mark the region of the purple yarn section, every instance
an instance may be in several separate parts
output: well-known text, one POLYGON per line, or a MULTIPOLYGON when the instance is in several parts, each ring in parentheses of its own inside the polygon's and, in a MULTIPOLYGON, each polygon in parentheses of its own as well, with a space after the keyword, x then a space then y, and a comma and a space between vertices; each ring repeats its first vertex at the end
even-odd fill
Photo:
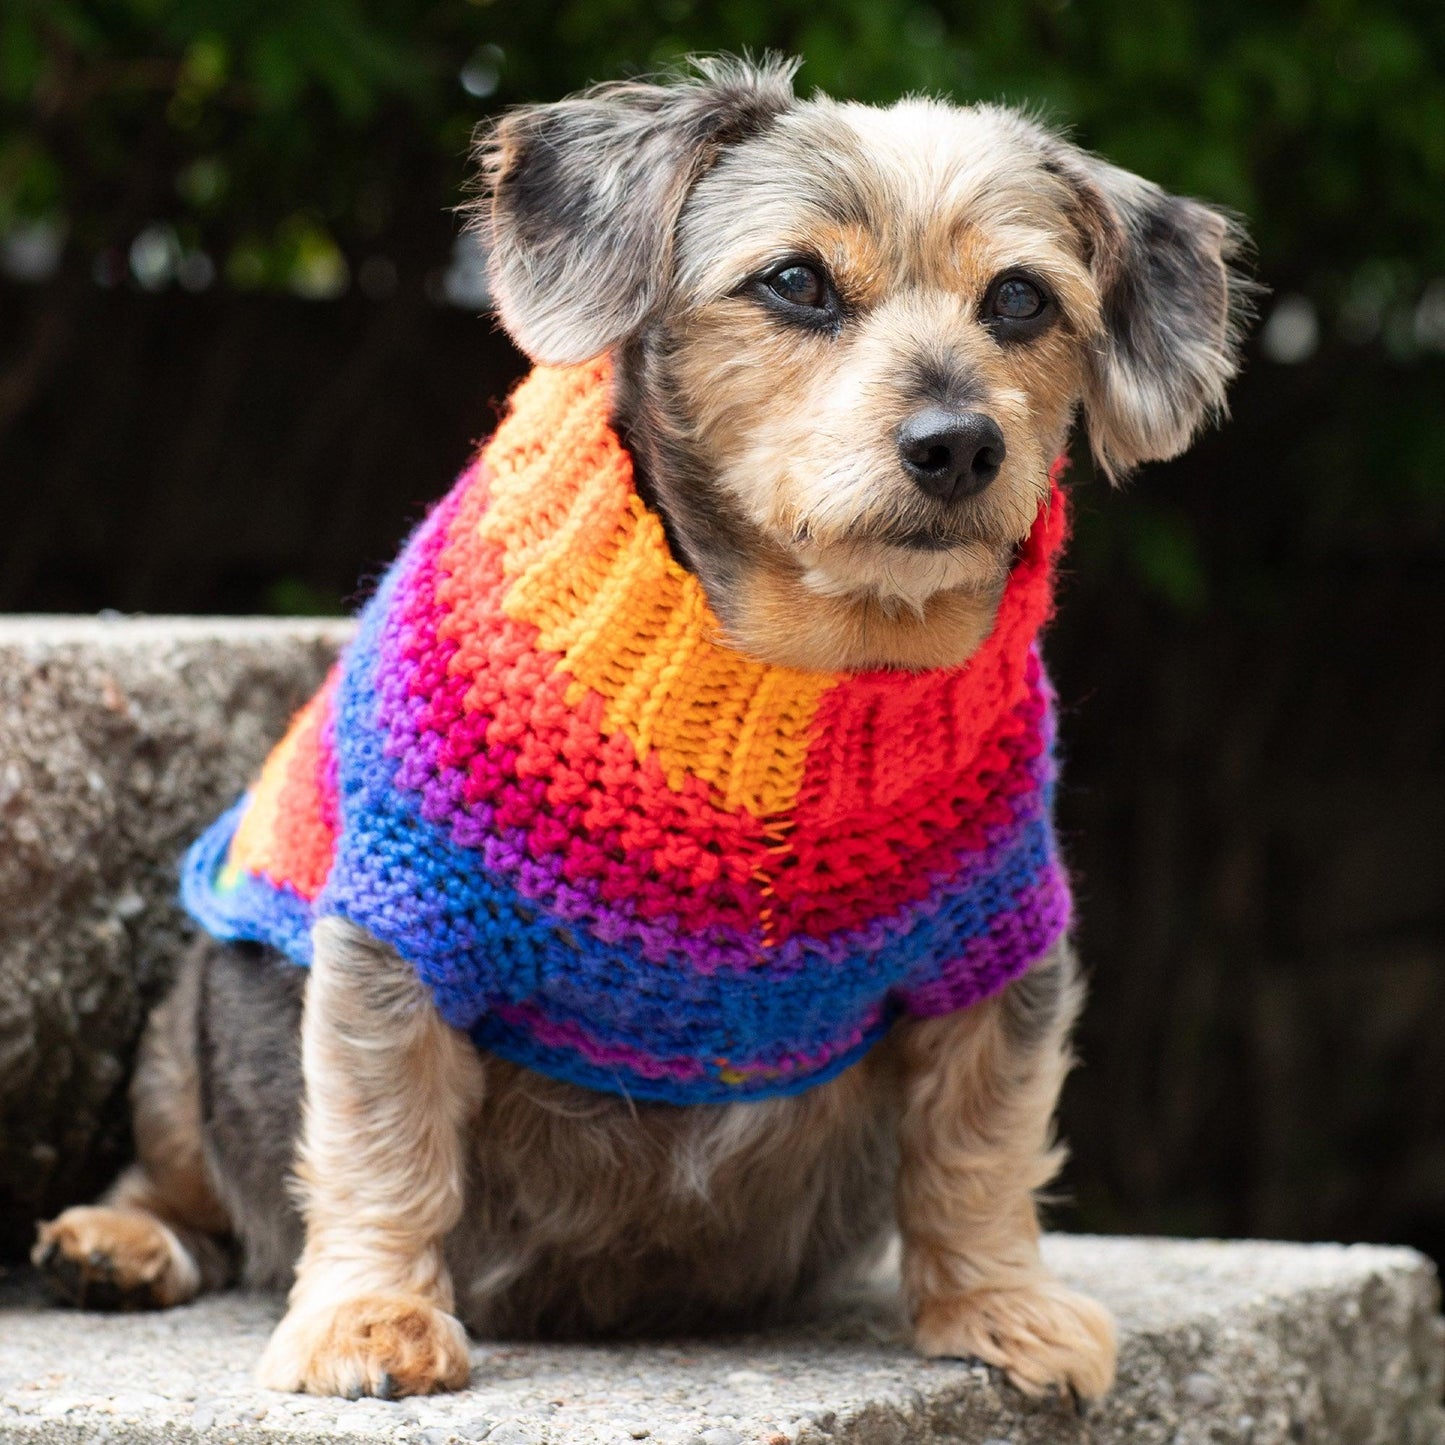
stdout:
POLYGON ((993 917, 986 932, 970 941, 959 956, 939 966, 936 976, 923 983, 898 990, 897 996, 907 1012, 920 1016, 937 1016, 956 1011, 958 997, 972 993, 981 999, 992 995, 1023 972, 1065 933, 1071 920, 1071 896, 1061 867, 1056 859, 1049 864, 1043 878, 1014 897, 1011 908, 993 917))

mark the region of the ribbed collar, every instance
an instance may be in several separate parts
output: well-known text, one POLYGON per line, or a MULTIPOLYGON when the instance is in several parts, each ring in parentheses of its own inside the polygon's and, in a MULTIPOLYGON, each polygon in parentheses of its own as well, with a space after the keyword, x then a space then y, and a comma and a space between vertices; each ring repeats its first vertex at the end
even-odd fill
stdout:
POLYGON ((723 805, 766 817, 789 812, 805 788, 824 813, 885 804, 931 774, 966 769, 1002 714, 1025 697, 1030 647, 1051 610, 1052 564, 1067 531, 1058 475, 1011 572, 993 630, 972 658, 960 666, 929 671, 811 672, 755 661, 730 646, 699 581, 672 556, 660 521, 636 492, 630 457, 610 425, 611 367, 601 360, 568 369, 537 368, 514 392, 508 414, 481 456, 490 498, 478 525, 483 541, 501 552, 504 614, 537 627, 539 648, 561 654, 573 705, 591 689, 604 700, 603 731, 625 733, 640 758, 654 756, 675 788, 689 774, 706 782, 723 805), (866 764, 880 735, 892 741, 887 768, 866 764))

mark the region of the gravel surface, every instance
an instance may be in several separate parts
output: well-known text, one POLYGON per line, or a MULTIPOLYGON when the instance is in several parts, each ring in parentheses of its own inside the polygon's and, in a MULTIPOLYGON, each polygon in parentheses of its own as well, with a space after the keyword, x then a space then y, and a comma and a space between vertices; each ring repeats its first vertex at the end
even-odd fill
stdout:
POLYGON ((1124 1339, 1120 1381, 1112 1397, 1082 1416, 1066 1401, 1027 1402, 981 1365, 919 1360, 908 1350, 888 1278, 840 1303, 823 1318, 788 1331, 726 1340, 615 1346, 475 1345, 472 1386, 456 1395, 386 1403, 287 1396, 254 1389, 248 1377, 279 1307, 275 1300, 228 1293, 170 1313, 111 1317, 48 1308, 22 1275, 0 1285, 0 1443, 30 1445, 76 1442, 374 1442, 382 1439, 436 1445, 485 1440, 490 1445, 819 1445, 826 1441, 887 1445, 953 1440, 995 1445, 1128 1441, 1132 1445, 1443 1445, 1445 1342, 1433 1269, 1419 1255, 1400 1249, 1052 1237, 1048 1253, 1064 1275, 1107 1301, 1119 1313, 1124 1339))

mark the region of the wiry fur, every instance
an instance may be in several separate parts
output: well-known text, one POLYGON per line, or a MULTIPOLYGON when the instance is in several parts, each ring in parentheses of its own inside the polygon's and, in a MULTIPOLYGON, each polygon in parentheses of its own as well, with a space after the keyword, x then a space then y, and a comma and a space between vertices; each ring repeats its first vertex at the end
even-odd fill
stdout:
POLYGON ((1006 1369, 1022 1388, 1036 1392, 1058 1383, 1087 1399, 1104 1392, 1112 1379, 1116 1350, 1113 1323, 1104 1308, 1053 1280, 1039 1259, 1036 1198, 1062 1165, 1063 1152, 1053 1141, 1053 1115, 1064 1077, 1072 1062, 1067 1040, 1083 996, 1065 955, 1054 955, 1008 992, 970 1011, 909 1024, 899 1031, 907 1093, 901 1129, 898 1213, 903 1242, 903 1280, 920 1350, 928 1355, 974 1356, 1006 1369))
POLYGON ((1033 129, 1034 140, 1076 193, 1071 216, 1083 237, 1101 299, 1103 325, 1087 357, 1084 408, 1092 450, 1103 471, 1116 479, 1146 461, 1170 459, 1184 451, 1204 424, 1225 414, 1225 390, 1237 370, 1240 335, 1249 315, 1255 287, 1232 267, 1247 246, 1242 228, 1227 213, 1188 198, 1169 195, 1154 184, 1033 129))
MULTIPOLYGON (((760 658, 829 670, 952 665, 968 657, 990 630, 1012 558, 1047 492, 1047 472, 1081 406, 1096 454, 1112 473, 1179 451, 1221 400, 1235 363, 1235 234, 1225 217, 1100 162, 1012 111, 911 99, 885 110, 791 96, 791 64, 707 61, 684 83, 616 85, 505 116, 481 141, 485 194, 476 207, 503 324, 533 359, 557 364, 613 352, 616 421, 679 558, 696 572, 735 644, 760 658), (924 494, 900 469, 899 425, 924 404, 986 412, 1006 437, 1007 457, 986 489, 950 505, 924 494), (759 303, 758 277, 798 255, 827 270, 843 306, 834 326, 799 330, 759 303), (982 312, 993 281, 1020 266, 1046 285, 1057 314, 1027 341, 1001 341, 982 312)), ((896 1216, 919 1348, 994 1362, 1025 1390, 1103 1391, 1114 1370, 1113 1330, 1105 1311, 1053 1281, 1039 1260, 1036 1197, 1060 1165, 1051 1125, 1081 991, 1065 944, 988 1002, 951 1018, 902 1021, 882 1045, 838 1078, 792 1099, 681 1109, 589 1093, 484 1055, 443 1025, 409 964, 349 925, 319 924, 309 976, 257 948, 201 944, 150 1029, 135 1088, 139 1161, 102 1203, 43 1225, 35 1257, 65 1294, 88 1303, 171 1305, 229 1278, 232 1240, 251 1283, 291 1289, 290 1309, 267 1350, 260 1378, 280 1388, 393 1395, 464 1384, 469 1364, 459 1320, 483 1334, 614 1334, 741 1325, 796 1308, 871 1257, 896 1216)))
POLYGON ((1081 405, 1098 460, 1111 475, 1178 453, 1221 402, 1235 365, 1243 283, 1230 269, 1238 232, 1219 211, 1175 196, 1092 157, 1013 110, 912 99, 883 110, 826 99, 785 100, 788 69, 774 64, 745 85, 733 69, 716 86, 631 87, 588 94, 583 135, 567 106, 526 108, 498 127, 488 144, 490 188, 477 210, 504 325, 539 360, 576 359, 612 344, 620 350, 618 417, 640 464, 641 483, 738 647, 775 662, 814 668, 929 667, 962 661, 988 632, 1012 555, 1047 491, 1047 470, 1081 405), (979 497, 948 507, 923 494, 899 469, 895 439, 902 420, 930 400, 987 412, 1002 427, 1009 453, 999 477, 979 497), (834 276, 848 314, 834 335, 780 326, 747 289, 748 280, 794 254, 817 258, 834 276), (1028 345, 998 345, 978 314, 991 279, 1022 266, 1050 285, 1059 321, 1028 345), (635 165, 674 105, 690 118, 672 125, 673 146, 644 191, 631 186, 635 165), (645 195, 651 232, 628 209, 604 219, 597 197, 645 195), (570 143, 538 168, 509 136, 549 135, 560 149, 570 143), (514 280, 522 253, 548 258, 532 265, 527 289, 514 280), (908 533, 931 536, 929 550, 896 541, 908 533))
POLYGON ((554 365, 581 361, 607 350, 641 326, 666 297, 672 230, 691 183, 719 150, 759 130, 791 102, 794 64, 769 59, 757 67, 722 58, 698 61, 696 76, 671 85, 624 82, 604 84, 559 103, 515 110, 480 132, 477 149, 489 203, 474 209, 489 252, 492 288, 516 342, 531 355, 554 365))

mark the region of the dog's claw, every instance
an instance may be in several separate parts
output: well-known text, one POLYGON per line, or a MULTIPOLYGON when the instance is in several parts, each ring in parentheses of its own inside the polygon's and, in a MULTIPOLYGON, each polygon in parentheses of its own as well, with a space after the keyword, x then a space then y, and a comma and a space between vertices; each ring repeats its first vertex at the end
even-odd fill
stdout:
POLYGON ((383 1371, 379 1379, 376 1390, 376 1397, 385 1400, 392 1400, 395 1396, 395 1383, 392 1375, 388 1372, 383 1371))

